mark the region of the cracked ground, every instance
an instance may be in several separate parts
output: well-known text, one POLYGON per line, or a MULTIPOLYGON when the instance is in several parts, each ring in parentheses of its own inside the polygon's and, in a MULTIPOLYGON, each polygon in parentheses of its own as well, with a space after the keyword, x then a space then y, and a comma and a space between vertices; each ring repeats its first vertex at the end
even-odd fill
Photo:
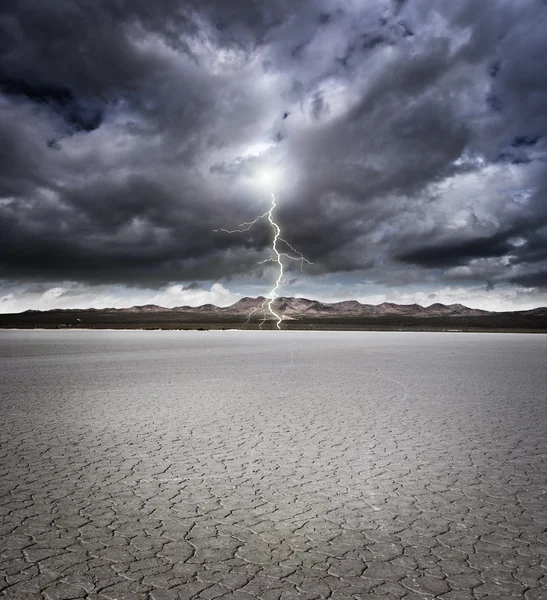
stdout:
POLYGON ((294 599, 440 598, 448 600, 523 598, 533 600, 547 599, 547 426, 546 335, 334 332, 166 332, 4 331, 0 338, 1 469, 0 474, 1 553, 0 598, 61 600, 294 599))

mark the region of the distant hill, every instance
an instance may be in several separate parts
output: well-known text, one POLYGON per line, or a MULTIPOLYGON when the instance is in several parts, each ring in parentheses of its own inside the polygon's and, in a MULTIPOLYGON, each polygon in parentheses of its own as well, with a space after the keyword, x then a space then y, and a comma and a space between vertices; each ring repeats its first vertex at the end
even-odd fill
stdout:
MULTIPOLYGON (((325 303, 304 298, 279 297, 272 304, 273 309, 279 314, 296 319, 300 317, 354 317, 358 316, 377 317, 394 315, 401 316, 424 316, 481 315, 488 314, 488 311, 473 309, 457 304, 447 306, 440 304, 435 304, 429 307, 425 308, 417 304, 401 305, 386 302, 379 305, 362 304, 354 300, 331 303, 325 303)), ((262 297, 254 298, 245 297, 234 304, 219 310, 232 314, 247 314, 254 309, 257 315, 268 311, 264 306, 266 299, 262 297)), ((190 307, 180 307, 186 311, 190 307)))
MULTIPOLYGON (((496 312, 470 308, 461 304, 446 305, 438 303, 425 307, 418 304, 403 305, 385 302, 379 305, 363 304, 355 300, 327 303, 304 298, 280 297, 271 304, 275 312, 283 316, 283 327, 290 329, 443 329, 547 331, 547 307, 521 311, 496 312)), ((273 325, 272 315, 268 310, 266 297, 245 297, 230 306, 222 308, 208 303, 199 307, 182 306, 167 308, 151 304, 124 308, 31 310, 15 314, 0 314, 0 328, 66 327, 119 328, 165 328, 170 329, 193 328, 220 328, 224 326, 236 326, 255 327, 266 317, 265 328, 273 325)))

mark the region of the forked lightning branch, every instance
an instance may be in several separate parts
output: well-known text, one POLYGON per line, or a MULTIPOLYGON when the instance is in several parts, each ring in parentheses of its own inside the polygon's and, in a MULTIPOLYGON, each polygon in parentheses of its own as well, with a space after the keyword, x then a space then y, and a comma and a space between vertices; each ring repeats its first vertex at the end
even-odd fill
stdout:
MULTIPOLYGON (((262 264, 269 262, 275 262, 278 266, 278 274, 274 285, 265 299, 261 306, 262 310, 267 311, 276 319, 276 325, 277 329, 281 329, 280 325, 284 317, 275 312, 273 304, 277 296, 277 292, 281 285, 284 273, 283 257, 291 260, 300 261, 300 267, 302 271, 304 261, 308 264, 313 264, 307 259, 281 236, 281 230, 273 216, 274 211, 277 205, 275 197, 272 191, 270 209, 252 221, 239 224, 238 229, 228 230, 223 228, 214 230, 215 232, 222 231, 230 234, 248 231, 254 225, 266 217, 273 232, 272 248, 274 256, 258 262, 262 264), (285 246, 285 251, 280 251, 278 246, 280 243, 285 246), (294 255, 289 254, 290 250, 294 255)), ((248 320, 259 309, 255 308, 249 313, 248 320)), ((266 313, 260 324, 260 328, 267 318, 266 313)))

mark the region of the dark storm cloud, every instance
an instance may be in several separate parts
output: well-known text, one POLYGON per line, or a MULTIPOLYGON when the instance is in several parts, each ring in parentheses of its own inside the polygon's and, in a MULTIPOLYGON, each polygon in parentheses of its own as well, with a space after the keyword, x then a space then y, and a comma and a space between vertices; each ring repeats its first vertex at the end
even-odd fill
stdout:
POLYGON ((545 4, 539 1, 480 3, 469 0, 437 5, 426 0, 364 3, 356 8, 335 0, 266 1, 227 0, 93 0, 4 0, 0 6, 0 145, 9 151, 0 154, 0 278, 40 281, 67 280, 151 285, 184 280, 205 281, 264 271, 257 261, 266 257, 271 234, 264 222, 245 234, 227 235, 212 230, 252 220, 265 209, 249 182, 256 168, 267 163, 286 166, 286 177, 278 212, 286 238, 315 264, 306 268, 310 275, 359 270, 391 283, 415 280, 432 268, 438 277, 509 281, 528 286, 545 286, 547 209, 544 164, 547 145, 545 4))
POLYGON ((91 131, 99 127, 102 119, 102 110, 91 103, 87 103, 81 98, 78 102, 67 88, 43 85, 34 85, 22 80, 17 80, 6 78, 0 81, 0 89, 6 94, 46 105, 63 118, 69 128, 78 131, 91 131))
POLYGON ((454 241, 441 240, 435 244, 412 250, 396 257, 403 262, 418 264, 427 267, 442 267, 466 264, 469 259, 475 258, 498 257, 506 255, 513 247, 509 242, 506 234, 496 234, 488 237, 454 241))

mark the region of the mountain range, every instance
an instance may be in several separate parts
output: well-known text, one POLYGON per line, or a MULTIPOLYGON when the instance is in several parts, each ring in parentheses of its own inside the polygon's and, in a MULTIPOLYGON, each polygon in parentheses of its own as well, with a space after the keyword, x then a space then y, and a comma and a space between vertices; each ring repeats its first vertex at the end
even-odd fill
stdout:
MULTIPOLYGON (((273 310, 283 316, 285 320, 297 320, 301 318, 330 318, 418 317, 422 318, 433 317, 475 317, 506 314, 528 316, 547 317, 547 306, 528 310, 499 312, 470 308, 461 304, 446 304, 435 303, 425 307, 418 304, 405 305, 386 302, 378 305, 363 304, 355 300, 327 303, 304 298, 286 297, 278 297, 272 304, 273 310)), ((169 313, 199 316, 206 320, 207 316, 218 318, 224 316, 232 318, 237 317, 245 318, 251 313, 254 318, 261 318, 270 314, 267 307, 267 299, 261 296, 256 298, 244 297, 228 307, 219 307, 212 304, 205 304, 197 307, 183 306, 168 308, 152 304, 126 308, 82 309, 54 309, 47 311, 29 310, 22 314, 91 312, 95 313, 135 315, 169 313)))

